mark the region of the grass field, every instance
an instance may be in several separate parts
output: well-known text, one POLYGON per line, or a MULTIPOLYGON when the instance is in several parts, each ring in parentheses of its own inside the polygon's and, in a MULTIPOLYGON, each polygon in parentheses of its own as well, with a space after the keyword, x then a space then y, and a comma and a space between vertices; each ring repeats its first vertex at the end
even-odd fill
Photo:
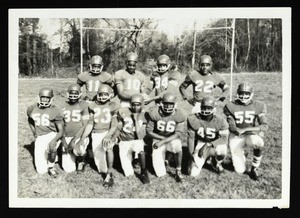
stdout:
MULTIPOLYGON (((37 101, 37 94, 41 87, 46 86, 54 87, 55 95, 54 103, 60 106, 65 97, 65 91, 67 86, 77 80, 75 79, 33 80, 19 79, 18 96, 18 177, 17 179, 18 187, 17 194, 19 198, 101 198, 122 199, 126 198, 135 199, 280 199, 282 195, 282 82, 282 74, 272 73, 267 74, 239 74, 233 76, 233 93, 235 93, 237 84, 242 81, 249 81, 255 86, 255 99, 263 101, 267 104, 269 128, 265 141, 265 150, 261 166, 261 171, 262 177, 260 182, 253 181, 246 174, 240 175, 233 171, 229 156, 226 160, 225 169, 225 174, 218 175, 212 171, 209 167, 205 167, 197 178, 193 178, 186 175, 185 167, 187 163, 186 157, 187 151, 184 144, 184 156, 183 165, 184 181, 180 184, 176 183, 170 174, 160 178, 156 177, 151 167, 150 154, 147 154, 151 183, 144 186, 136 176, 125 178, 120 167, 118 157, 116 154, 114 171, 115 181, 115 187, 107 189, 102 186, 102 177, 97 172, 91 160, 89 162, 84 173, 79 175, 76 172, 72 173, 65 173, 58 163, 55 167, 59 170, 59 176, 55 179, 46 174, 41 176, 35 171, 33 163, 33 137, 27 123, 26 108, 37 101)), ((188 110, 190 109, 189 105, 181 100, 178 107, 188 110)), ((249 152, 248 158, 249 164, 252 159, 252 152, 251 148, 247 148, 249 152)), ((229 75, 224 75, 226 81, 230 81, 229 75)), ((117 146, 114 151, 117 153, 117 146)))

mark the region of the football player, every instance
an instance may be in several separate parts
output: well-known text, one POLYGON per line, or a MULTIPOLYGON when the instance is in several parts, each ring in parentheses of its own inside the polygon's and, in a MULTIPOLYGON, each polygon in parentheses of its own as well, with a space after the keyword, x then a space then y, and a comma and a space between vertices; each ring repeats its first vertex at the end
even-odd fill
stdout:
POLYGON ((199 113, 200 107, 200 103, 203 97, 208 96, 212 96, 214 89, 218 86, 222 91, 221 95, 217 99, 217 101, 224 101, 228 95, 229 91, 229 87, 226 83, 224 79, 219 73, 211 72, 212 64, 212 58, 207 55, 201 55, 199 63, 199 71, 194 70, 189 74, 186 77, 184 81, 180 86, 179 89, 183 99, 188 101, 193 106, 192 113, 199 113), (193 97, 188 96, 186 89, 191 85, 193 86, 193 97))
POLYGON ((53 89, 49 88, 43 88, 39 91, 38 100, 38 104, 30 105, 27 110, 28 121, 30 128, 35 138, 34 151, 34 161, 36 169, 39 174, 43 174, 48 172, 50 176, 54 177, 54 178, 58 176, 58 173, 54 166, 57 159, 57 149, 60 144, 60 140, 64 133, 63 117, 61 108, 53 104, 52 103, 54 97, 53 93, 53 89))
POLYGON ((268 128, 267 120, 266 115, 267 111, 266 106, 263 102, 259 101, 254 101, 253 98, 254 93, 253 86, 248 82, 243 82, 238 85, 237 92, 237 99, 233 101, 226 104, 224 108, 224 112, 227 117, 227 120, 229 124, 230 135, 229 138, 229 146, 231 153, 233 165, 236 172, 241 173, 249 173, 250 178, 254 180, 258 180, 259 176, 257 170, 260 165, 262 157, 262 150, 264 146, 264 135, 268 128), (246 158, 244 152, 245 146, 249 146, 253 147, 253 158, 251 170, 246 170, 246 158))
POLYGON ((112 87, 113 87, 114 83, 113 82, 113 76, 107 72, 103 71, 102 72, 103 68, 104 65, 102 57, 98 55, 94 55, 91 59, 89 72, 84 72, 78 75, 77 84, 78 84, 82 87, 85 86, 86 91, 86 95, 83 99, 88 101, 89 102, 95 100, 95 97, 99 88, 101 84, 107 84, 112 87))
MULTIPOLYGON (((176 70, 171 70, 171 62, 169 56, 162 54, 164 55, 160 55, 157 59, 157 67, 150 77, 150 88, 148 91, 149 94, 154 88, 155 92, 155 96, 154 100, 158 103, 160 102, 162 96, 168 91, 168 92, 172 92, 174 93, 178 91, 178 89, 180 78, 180 73, 176 70)), ((150 100, 148 100, 147 103, 150 103, 150 100)))
POLYGON ((79 173, 83 172, 85 164, 84 162, 84 158, 86 154, 86 149, 89 142, 89 138, 85 138, 83 146, 75 148, 74 145, 76 140, 78 140, 82 134, 85 127, 89 119, 88 104, 87 102, 79 100, 81 95, 81 87, 77 84, 73 84, 68 87, 67 94, 68 100, 64 102, 64 105, 62 106, 64 118, 64 127, 65 129, 64 136, 61 141, 62 141, 62 165, 63 169, 67 172, 72 172, 76 170, 76 161, 77 163, 77 172, 79 173))
POLYGON ((158 177, 164 176, 166 172, 165 160, 167 151, 173 154, 174 159, 176 167, 175 179, 178 183, 182 181, 181 171, 182 155, 182 144, 180 138, 184 131, 184 122, 186 118, 185 114, 181 110, 176 108, 177 100, 175 95, 167 92, 163 95, 161 105, 158 107, 153 107, 149 112, 148 122, 146 128, 146 132, 153 140, 152 149, 152 162, 155 172, 158 177))
POLYGON ((134 175, 133 165, 132 167, 133 155, 132 157, 133 152, 138 155, 138 159, 140 164, 141 170, 140 178, 143 184, 150 183, 146 167, 146 163, 144 149, 145 144, 144 142, 146 121, 145 114, 143 110, 144 104, 144 100, 142 94, 134 94, 131 98, 130 104, 130 108, 125 107, 120 109, 117 116, 118 120, 119 140, 120 138, 119 147, 119 154, 122 168, 126 177, 134 175))
POLYGON ((118 104, 110 100, 113 94, 112 88, 108 85, 102 84, 99 88, 96 98, 96 101, 90 103, 88 107, 89 109, 91 119, 89 121, 79 141, 75 145, 79 144, 80 145, 84 143, 84 139, 91 133, 92 142, 92 146, 94 161, 99 173, 105 173, 105 178, 103 184, 106 187, 110 187, 114 185, 113 173, 112 173, 114 157, 113 148, 115 141, 112 141, 112 137, 117 129, 117 112, 119 108, 118 104))
POLYGON ((221 116, 213 113, 216 111, 216 105, 215 98, 211 96, 203 98, 201 102, 201 107, 199 113, 189 115, 187 120, 188 134, 188 148, 190 156, 189 168, 188 173, 194 177, 200 174, 203 165, 208 158, 212 157, 213 163, 213 167, 219 175, 223 170, 222 163, 227 153, 227 144, 229 132, 228 128, 229 128, 228 124, 225 119, 221 116))
POLYGON ((138 56, 135 52, 131 52, 126 55, 126 69, 122 69, 117 71, 115 74, 115 82, 118 95, 119 98, 121 103, 120 104, 121 107, 130 107, 130 99, 132 95, 137 94, 142 94, 145 101, 149 98, 147 94, 146 93, 147 81, 145 75, 141 72, 137 70, 136 69, 137 64, 138 60, 138 56))

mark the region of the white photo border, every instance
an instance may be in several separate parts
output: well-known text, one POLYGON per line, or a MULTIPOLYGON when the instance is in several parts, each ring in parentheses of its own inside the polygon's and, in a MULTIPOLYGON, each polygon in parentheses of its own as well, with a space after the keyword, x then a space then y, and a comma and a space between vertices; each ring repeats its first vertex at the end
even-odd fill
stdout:
POLYGON ((130 208, 133 204, 135 208, 241 208, 271 208, 275 207, 284 208, 289 208, 290 204, 290 187, 291 127, 291 42, 291 8, 287 7, 265 8, 243 8, 134 8, 81 9, 9 9, 9 76, 9 111, 9 207, 14 208, 26 207, 35 208, 54 208, 58 207, 71 208, 75 207, 88 208, 130 208), (31 18, 35 17, 40 18, 98 18, 101 14, 101 17, 110 18, 132 17, 132 13, 136 18, 140 17, 167 18, 180 14, 182 17, 199 18, 262 18, 282 18, 282 73, 282 92, 283 96, 282 103, 282 143, 282 195, 281 199, 241 199, 237 200, 225 199, 220 200, 212 199, 198 199, 194 200, 188 199, 157 199, 153 200, 149 199, 46 199, 40 198, 36 199, 18 198, 17 192, 18 188, 18 138, 16 137, 18 128, 18 118, 14 115, 18 114, 18 30, 18 24, 19 18, 31 18))

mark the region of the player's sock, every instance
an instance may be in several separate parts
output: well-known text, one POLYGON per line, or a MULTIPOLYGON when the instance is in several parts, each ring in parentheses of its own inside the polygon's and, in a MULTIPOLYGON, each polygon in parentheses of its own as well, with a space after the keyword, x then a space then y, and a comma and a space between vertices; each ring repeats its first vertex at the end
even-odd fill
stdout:
POLYGON ((260 149, 254 149, 253 152, 253 157, 252 166, 256 168, 258 168, 260 166, 261 160, 263 156, 262 154, 262 150, 260 149))

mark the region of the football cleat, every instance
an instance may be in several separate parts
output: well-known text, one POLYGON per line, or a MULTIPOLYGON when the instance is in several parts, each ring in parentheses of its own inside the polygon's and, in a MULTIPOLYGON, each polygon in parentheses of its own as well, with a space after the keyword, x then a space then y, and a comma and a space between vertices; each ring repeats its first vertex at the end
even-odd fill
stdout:
POLYGON ((182 176, 180 171, 178 170, 176 170, 175 177, 175 181, 179 183, 182 182, 182 176))
POLYGON ((143 184, 147 184, 150 183, 150 179, 149 179, 147 171, 143 172, 145 173, 141 173, 141 181, 143 184))
POLYGON ((250 178, 255 181, 259 181, 259 175, 257 171, 258 169, 257 168, 252 166, 252 167, 249 173, 250 178))
POLYGON ((52 167, 48 169, 48 173, 51 177, 56 178, 57 178, 58 174, 58 173, 54 167, 52 167))
POLYGON ((114 181, 113 177, 111 173, 107 174, 105 179, 103 183, 103 186, 109 188, 107 187, 112 187, 114 185, 114 181))

